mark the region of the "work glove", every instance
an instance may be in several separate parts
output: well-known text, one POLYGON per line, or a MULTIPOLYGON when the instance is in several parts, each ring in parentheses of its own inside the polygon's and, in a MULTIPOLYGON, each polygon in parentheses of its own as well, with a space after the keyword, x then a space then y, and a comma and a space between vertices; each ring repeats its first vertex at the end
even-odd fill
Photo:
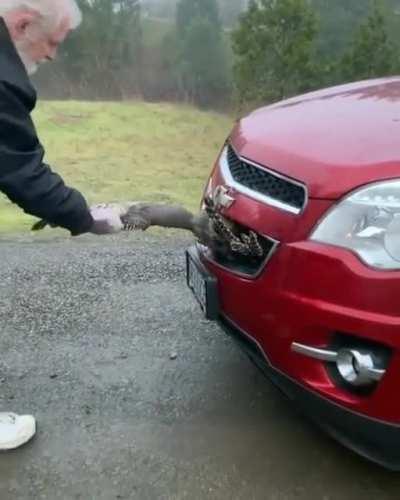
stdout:
POLYGON ((93 234, 100 235, 112 234, 120 232, 125 227, 121 220, 121 217, 124 213, 123 209, 117 205, 100 204, 90 207, 90 212, 94 222, 89 232, 93 234))

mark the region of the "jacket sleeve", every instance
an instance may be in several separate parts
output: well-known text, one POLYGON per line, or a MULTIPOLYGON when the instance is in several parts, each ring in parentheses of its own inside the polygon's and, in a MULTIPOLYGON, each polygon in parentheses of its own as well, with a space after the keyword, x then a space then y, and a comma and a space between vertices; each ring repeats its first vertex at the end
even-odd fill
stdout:
POLYGON ((93 224, 93 220, 86 202, 84 198, 77 190, 67 187, 61 177, 43 163, 44 151, 39 141, 23 95, 18 87, 3 81, 0 85, 0 191, 4 192, 11 201, 19 206, 27 213, 69 230, 74 236, 88 231, 93 224))

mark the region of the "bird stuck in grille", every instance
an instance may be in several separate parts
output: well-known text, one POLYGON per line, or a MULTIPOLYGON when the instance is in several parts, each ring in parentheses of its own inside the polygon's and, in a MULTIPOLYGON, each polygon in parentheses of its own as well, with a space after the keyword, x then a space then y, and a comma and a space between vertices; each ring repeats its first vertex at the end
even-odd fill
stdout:
MULTIPOLYGON (((164 204, 135 202, 102 204, 102 206, 115 208, 120 215, 124 231, 144 231, 153 226, 174 228, 187 230, 192 232, 200 243, 208 247, 211 251, 227 257, 237 255, 260 259, 264 257, 265 252, 257 234, 253 231, 243 228, 234 222, 222 216, 211 198, 205 198, 204 203, 204 208, 199 214, 195 215, 181 206, 164 204)), ((40 220, 31 227, 33 231, 41 230, 49 225, 46 221, 40 220)))
POLYGON ((205 206, 204 211, 207 215, 209 227, 209 236, 211 240, 208 245, 211 249, 219 253, 226 254, 238 254, 242 256, 261 258, 264 256, 264 250, 259 240, 258 236, 255 232, 241 227, 234 222, 222 216, 218 211, 216 206, 211 198, 205 198, 204 202, 205 206))

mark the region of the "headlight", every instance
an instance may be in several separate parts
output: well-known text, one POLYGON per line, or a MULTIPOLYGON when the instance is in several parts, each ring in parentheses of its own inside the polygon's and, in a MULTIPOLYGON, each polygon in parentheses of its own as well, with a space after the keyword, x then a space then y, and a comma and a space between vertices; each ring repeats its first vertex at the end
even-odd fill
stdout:
POLYGON ((364 262, 373 267, 388 270, 400 269, 400 180, 377 183, 361 189, 355 192, 343 200, 331 210, 319 224, 311 236, 312 240, 339 246, 349 249, 356 253, 364 262))

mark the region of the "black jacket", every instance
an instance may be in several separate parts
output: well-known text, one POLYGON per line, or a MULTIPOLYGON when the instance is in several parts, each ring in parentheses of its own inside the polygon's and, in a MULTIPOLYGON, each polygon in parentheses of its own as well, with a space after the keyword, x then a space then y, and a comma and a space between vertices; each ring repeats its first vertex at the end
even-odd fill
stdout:
POLYGON ((55 173, 43 162, 44 150, 38 139, 30 114, 36 105, 36 93, 30 82, 28 75, 11 39, 4 21, 0 16, 0 190, 13 202, 19 206, 27 213, 69 230, 74 236, 88 231, 93 223, 86 201, 79 192, 66 186, 60 176, 55 173))

